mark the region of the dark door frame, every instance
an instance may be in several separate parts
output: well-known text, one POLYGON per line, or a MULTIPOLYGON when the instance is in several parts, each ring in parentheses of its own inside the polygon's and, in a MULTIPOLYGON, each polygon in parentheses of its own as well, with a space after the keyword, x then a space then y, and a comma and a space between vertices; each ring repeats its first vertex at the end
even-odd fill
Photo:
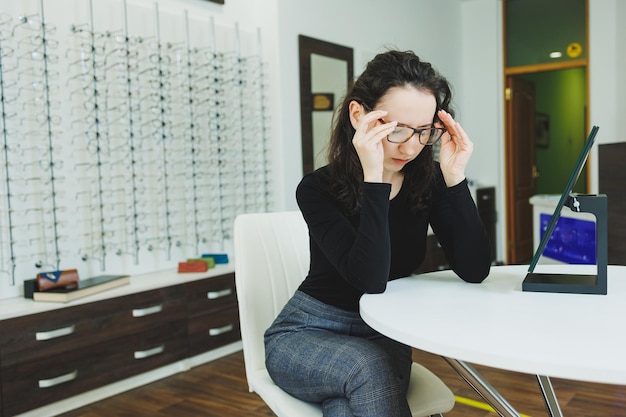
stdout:
POLYGON ((313 172, 314 166, 313 135, 313 127, 312 104, 313 98, 311 88, 311 55, 315 54, 346 61, 347 65, 347 85, 351 86, 354 72, 353 55, 353 49, 348 47, 308 37, 303 35, 299 35, 299 62, 300 84, 301 129, 303 174, 313 172))

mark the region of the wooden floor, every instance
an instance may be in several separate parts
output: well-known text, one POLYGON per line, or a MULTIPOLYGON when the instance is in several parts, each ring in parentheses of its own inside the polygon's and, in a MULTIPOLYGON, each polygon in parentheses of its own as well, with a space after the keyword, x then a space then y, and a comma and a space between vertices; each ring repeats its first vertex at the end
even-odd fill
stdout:
MULTIPOLYGON (((238 352, 193 369, 61 415, 65 417, 200 417, 260 417, 275 416, 257 395, 248 392, 244 372, 242 353, 238 352)), ((615 417, 626 416, 626 387, 575 382, 553 379, 552 381, 565 417, 615 417)), ((534 376, 507 372, 479 366, 474 367, 523 415, 533 417, 548 416, 538 389, 534 376)), ((445 417, 498 417, 495 413, 477 407, 485 403, 440 357, 419 351, 414 351, 414 360, 426 366, 442 378, 459 398, 455 408, 445 417), (471 405, 465 404, 468 399, 471 405)))

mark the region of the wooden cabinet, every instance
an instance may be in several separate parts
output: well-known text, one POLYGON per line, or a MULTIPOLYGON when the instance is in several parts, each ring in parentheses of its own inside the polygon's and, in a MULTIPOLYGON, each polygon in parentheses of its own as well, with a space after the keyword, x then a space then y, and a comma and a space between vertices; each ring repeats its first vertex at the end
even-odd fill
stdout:
POLYGON ((187 358, 236 341, 240 339, 234 278, 234 272, 218 276, 115 297, 94 302, 0 320, 0 394, 1 416, 8 417, 187 358))
POLYGON ((187 329, 189 341, 188 349, 190 355, 195 355, 228 343, 240 340, 240 330, 234 278, 234 273, 209 280, 198 281, 187 285, 188 314, 187 329))

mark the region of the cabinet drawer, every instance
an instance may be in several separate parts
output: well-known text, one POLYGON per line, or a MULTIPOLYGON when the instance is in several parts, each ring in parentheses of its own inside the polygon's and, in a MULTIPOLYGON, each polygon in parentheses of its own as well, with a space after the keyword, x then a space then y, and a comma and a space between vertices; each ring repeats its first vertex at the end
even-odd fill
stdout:
POLYGON ((187 354, 185 321, 175 321, 146 331, 115 339, 107 339, 86 349, 76 349, 11 366, 2 366, 2 383, 3 415, 9 416, 75 395, 124 378, 182 359, 187 354))
POLYGON ((188 304, 187 308, 190 316, 201 314, 208 312, 236 306, 237 302, 234 277, 234 273, 233 273, 189 283, 186 286, 188 304))
POLYGON ((168 322, 185 319, 186 314, 184 286, 178 285, 171 287, 148 291, 108 300, 103 313, 95 319, 96 323, 95 328, 100 339, 107 337, 115 337, 149 329, 168 322))
POLYGON ((88 304, 65 308, 7 320, 0 321, 2 366, 8 366, 27 361, 31 361, 79 348, 101 343, 102 340, 113 338, 136 331, 142 330, 185 317, 184 289, 181 285, 168 288, 144 292, 88 304))
POLYGON ((178 320, 144 331, 135 333, 117 339, 110 356, 111 362, 104 372, 108 372, 111 381, 122 379, 183 359, 188 356, 187 341, 187 328, 185 320, 178 320))
POLYGON ((240 331, 238 311, 237 306, 230 308, 190 318, 188 322, 189 354, 194 355, 240 340, 240 331))
POLYGON ((31 352, 33 359, 38 356, 48 356, 88 344, 95 334, 95 323, 93 319, 95 312, 92 304, 81 306, 71 307, 0 321, 0 354, 2 358, 2 365, 7 366, 14 363, 19 352, 31 352))

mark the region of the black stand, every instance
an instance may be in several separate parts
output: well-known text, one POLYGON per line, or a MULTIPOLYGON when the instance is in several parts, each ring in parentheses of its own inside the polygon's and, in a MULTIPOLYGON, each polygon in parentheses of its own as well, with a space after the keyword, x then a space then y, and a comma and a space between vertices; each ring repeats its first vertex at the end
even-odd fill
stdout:
POLYGON ((607 195, 569 195, 565 205, 575 212, 587 212, 596 216, 596 255, 597 275, 548 274, 538 273, 528 273, 522 284, 523 291, 565 293, 596 294, 607 295, 607 264, 608 260, 607 245, 607 195))

